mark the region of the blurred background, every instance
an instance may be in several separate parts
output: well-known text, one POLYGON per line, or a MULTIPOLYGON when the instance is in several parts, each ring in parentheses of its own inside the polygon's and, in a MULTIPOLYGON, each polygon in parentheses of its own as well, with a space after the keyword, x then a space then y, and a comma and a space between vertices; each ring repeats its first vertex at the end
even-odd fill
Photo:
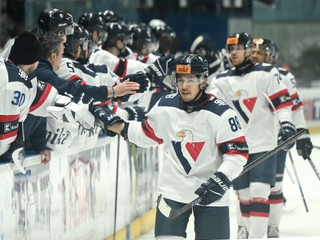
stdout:
POLYGON ((280 52, 278 65, 289 68, 295 76, 299 87, 320 87, 320 81, 320 1, 316 0, 188 0, 0 0, 0 50, 8 39, 16 35, 23 29, 30 30, 36 26, 38 16, 43 9, 50 7, 59 8, 72 14, 76 23, 83 12, 96 12, 108 10, 112 10, 124 17, 130 22, 143 22, 147 23, 152 19, 161 19, 175 30, 178 39, 174 47, 176 51, 188 51, 194 39, 201 34, 206 36, 210 41, 211 46, 215 51, 224 48, 227 36, 237 32, 247 31, 254 37, 264 37, 274 40, 278 45, 280 52))

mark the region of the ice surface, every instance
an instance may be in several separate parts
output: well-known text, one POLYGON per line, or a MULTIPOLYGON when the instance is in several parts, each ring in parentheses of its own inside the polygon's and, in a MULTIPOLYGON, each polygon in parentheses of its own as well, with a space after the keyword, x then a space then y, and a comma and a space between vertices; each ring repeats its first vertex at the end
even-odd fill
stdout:
MULTIPOLYGON (((320 239, 320 182, 308 161, 303 160, 303 158, 297 155, 297 152, 295 146, 291 151, 294 163, 297 171, 301 186, 309 211, 307 213, 305 208, 299 188, 297 183, 289 156, 287 156, 286 167, 283 192, 287 201, 284 207, 280 228, 280 239, 320 239), (294 179, 294 184, 291 180, 288 171, 294 179)), ((231 194, 230 219, 231 217, 231 239, 236 239, 237 224, 236 219, 236 205, 237 203, 235 194, 231 194)), ((314 148, 311 157, 318 171, 320 171, 320 149, 314 148)), ((187 231, 188 236, 187 239, 194 239, 193 224, 193 219, 191 216, 187 231)), ((137 239, 140 240, 147 240, 154 239, 153 234, 153 229, 149 232, 137 239)), ((311 135, 312 141, 315 146, 320 146, 320 135, 311 135)))

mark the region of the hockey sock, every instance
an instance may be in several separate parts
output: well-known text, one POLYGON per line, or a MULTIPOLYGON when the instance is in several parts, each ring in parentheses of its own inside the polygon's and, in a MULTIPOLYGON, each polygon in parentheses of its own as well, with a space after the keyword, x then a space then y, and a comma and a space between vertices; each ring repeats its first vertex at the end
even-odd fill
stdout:
POLYGON ((270 207, 270 213, 268 226, 277 227, 279 227, 284 203, 283 193, 281 192, 279 193, 271 193, 269 197, 270 207))

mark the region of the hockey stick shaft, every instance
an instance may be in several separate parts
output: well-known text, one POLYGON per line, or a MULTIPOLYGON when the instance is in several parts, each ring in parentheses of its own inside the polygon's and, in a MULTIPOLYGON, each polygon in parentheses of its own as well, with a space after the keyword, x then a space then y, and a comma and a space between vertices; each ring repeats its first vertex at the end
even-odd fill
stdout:
POLYGON ((115 195, 115 199, 114 216, 114 223, 113 236, 113 240, 117 239, 116 238, 116 234, 117 216, 117 210, 118 192, 118 187, 119 175, 119 171, 120 149, 120 134, 118 134, 117 143, 117 155, 116 172, 116 178, 115 195))
POLYGON ((314 148, 319 149, 320 149, 320 146, 315 146, 313 145, 314 148))
POLYGON ((293 185, 295 182, 291 173, 287 166, 285 166, 285 169, 288 174, 290 179, 293 185))
POLYGON ((303 192, 299 177, 294 163, 292 155, 290 151, 287 152, 289 152, 289 156, 292 166, 294 172, 298 185, 301 196, 305 207, 306 212, 309 212, 305 197, 303 192))
MULTIPOLYGON (((179 216, 193 207, 201 201, 205 195, 205 194, 198 197, 184 206, 178 209, 171 209, 165 202, 162 196, 160 194, 158 201, 158 208, 163 215, 171 219, 175 218, 179 216)), ((306 133, 306 130, 302 130, 304 131, 300 131, 282 143, 272 150, 264 154, 260 157, 254 161, 244 167, 243 171, 241 172, 239 176, 240 176, 249 171, 259 164, 267 159, 276 153, 294 142, 301 136, 306 133)))
POLYGON ((309 156, 308 160, 310 164, 318 178, 320 181, 320 174, 315 165, 309 156))
POLYGON ((265 160, 272 156, 276 153, 284 148, 289 145, 296 141, 299 137, 306 133, 306 130, 302 130, 297 133, 290 138, 278 145, 277 147, 270 151, 266 153, 254 161, 244 167, 244 170, 240 173, 239 177, 240 176, 249 171, 256 166, 265 160))

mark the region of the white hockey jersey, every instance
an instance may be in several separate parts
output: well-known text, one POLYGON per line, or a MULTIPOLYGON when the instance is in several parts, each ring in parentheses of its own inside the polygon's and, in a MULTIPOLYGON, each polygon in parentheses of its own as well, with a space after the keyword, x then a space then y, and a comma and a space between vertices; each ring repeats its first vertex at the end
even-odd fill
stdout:
POLYGON ((293 103, 292 108, 292 119, 293 123, 297 129, 300 128, 306 128, 306 124, 304 114, 303 108, 303 104, 300 98, 299 97, 296 86, 296 81, 294 75, 290 72, 285 69, 281 68, 278 68, 282 82, 284 83, 288 90, 292 103, 293 103))
POLYGON ((15 140, 18 133, 18 128, 19 122, 23 122, 26 118, 30 107, 35 97, 36 93, 37 77, 32 73, 28 75, 20 68, 9 60, 4 59, 0 59, 0 95, 2 99, 0 106, 0 155, 6 152, 9 148, 11 143, 15 140))
POLYGON ((281 81, 278 70, 274 67, 268 64, 256 64, 249 72, 240 76, 235 74, 234 68, 228 71, 219 74, 211 80, 208 91, 224 101, 236 110, 245 134, 249 148, 250 154, 273 150, 277 145, 277 137, 279 130, 279 122, 287 121, 292 122, 291 111, 292 103, 287 89, 281 81), (277 111, 274 112, 270 103, 270 100, 277 111))
MULTIPOLYGON (((248 154, 247 144, 236 115, 234 111, 221 100, 211 95, 207 95, 205 100, 201 104, 191 107, 186 106, 182 103, 178 94, 172 94, 161 98, 153 108, 149 112, 145 121, 141 122, 130 121, 128 129, 128 139, 139 146, 144 147, 155 146, 159 144, 164 144, 165 153, 163 163, 163 168, 160 175, 158 191, 164 198, 168 198, 180 202, 187 203, 199 196, 194 193, 202 183, 207 181, 211 175, 217 171, 223 172, 231 181, 237 177, 242 170, 247 158, 248 154)), ((212 204, 209 206, 227 206, 229 201, 229 193, 228 191, 220 201, 212 204)))
POLYGON ((139 71, 143 71, 146 67, 147 68, 148 64, 143 63, 132 59, 120 58, 103 49, 96 49, 91 55, 89 59, 89 63, 98 64, 103 64, 107 65, 109 69, 119 76, 123 77, 129 74, 133 74, 139 71))

